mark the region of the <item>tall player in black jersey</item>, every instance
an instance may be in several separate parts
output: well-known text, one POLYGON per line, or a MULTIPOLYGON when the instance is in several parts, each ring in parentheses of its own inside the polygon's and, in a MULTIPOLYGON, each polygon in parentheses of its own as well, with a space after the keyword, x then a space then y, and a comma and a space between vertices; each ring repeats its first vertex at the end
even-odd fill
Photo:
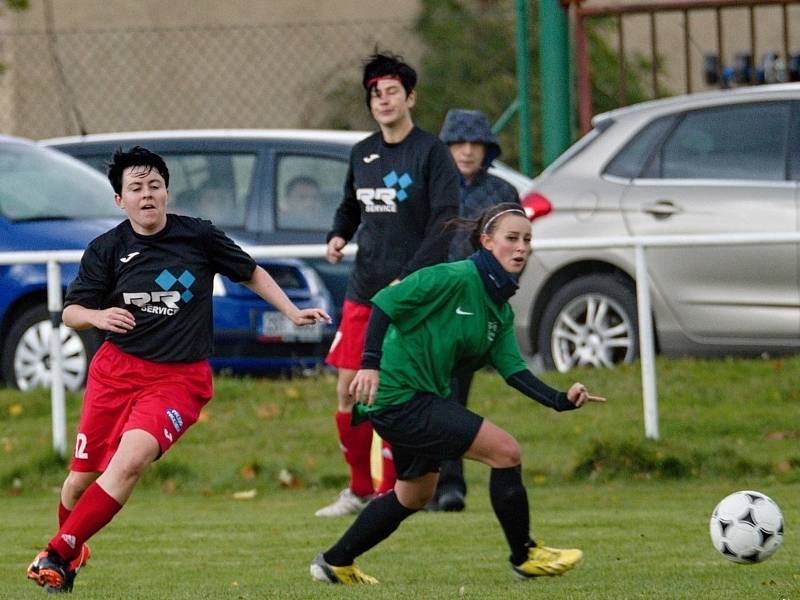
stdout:
POLYGON ((63 323, 77 330, 95 327, 105 332, 105 340, 91 362, 70 471, 62 487, 59 508, 59 530, 29 566, 26 576, 53 592, 71 591, 76 572, 90 556, 85 542, 111 521, 127 500, 144 470, 169 449, 194 422, 212 395, 212 381, 208 358, 212 351, 212 291, 214 274, 221 273, 249 288, 300 326, 331 319, 322 309, 298 309, 267 272, 210 221, 167 213, 169 172, 163 158, 140 147, 115 153, 108 172, 117 206, 126 213, 128 219, 90 243, 82 258, 78 275, 67 290, 63 323))
POLYGON ((423 267, 446 261, 452 231, 445 230, 444 223, 459 213, 459 176, 448 148, 435 136, 416 127, 410 113, 416 101, 416 72, 399 57, 388 53, 377 53, 366 60, 362 79, 367 105, 380 130, 353 146, 342 200, 327 238, 327 259, 332 263, 340 262, 345 244, 357 234, 358 250, 346 293, 341 322, 327 359, 328 364, 338 368, 336 424, 344 457, 350 468, 351 482, 333 503, 317 511, 317 516, 330 517, 359 512, 372 496, 391 490, 396 479, 390 448, 385 444, 383 450, 383 477, 378 490, 374 490, 370 468, 372 428, 368 422, 353 426, 350 422, 353 400, 348 393, 349 385, 359 367, 372 296, 386 286, 423 267))

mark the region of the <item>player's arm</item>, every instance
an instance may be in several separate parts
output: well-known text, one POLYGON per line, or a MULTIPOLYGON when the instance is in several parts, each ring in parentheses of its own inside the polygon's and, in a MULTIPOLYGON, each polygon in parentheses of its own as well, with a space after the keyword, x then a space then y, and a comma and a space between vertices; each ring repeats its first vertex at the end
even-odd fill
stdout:
POLYGON ((552 388, 540 380, 527 369, 513 374, 505 381, 511 386, 534 400, 559 412, 579 408, 590 401, 605 402, 605 398, 588 394, 586 386, 579 382, 574 382, 566 392, 560 392, 552 388))
POLYGON ((377 305, 373 305, 366 331, 364 348, 362 355, 360 367, 349 387, 349 394, 358 402, 363 396, 366 404, 373 404, 379 383, 379 374, 383 341, 392 319, 377 305))
POLYGON ((81 259, 78 274, 68 287, 64 300, 65 307, 62 313, 62 320, 65 325, 76 330, 84 330, 92 327, 117 334, 123 334, 133 329, 136 324, 133 314, 123 307, 101 307, 101 299, 107 297, 113 286, 112 276, 113 270, 111 249, 98 238, 90 243, 81 259))
POLYGON ((250 280, 240 282, 244 285, 289 318, 295 325, 309 325, 319 322, 332 322, 331 318, 322 308, 299 309, 288 297, 269 274, 261 267, 256 265, 250 280))
POLYGON ((351 162, 345 182, 343 198, 334 215, 332 227, 326 237, 327 246, 326 259, 333 264, 338 263, 343 257, 342 249, 353 236, 361 221, 361 213, 359 204, 356 197, 352 165, 351 162))
POLYGON ((119 334, 123 334, 135 327, 135 319, 129 311, 120 307, 113 307, 105 309, 94 309, 75 304, 70 304, 63 310, 62 319, 65 325, 76 330, 83 330, 91 327, 119 334))

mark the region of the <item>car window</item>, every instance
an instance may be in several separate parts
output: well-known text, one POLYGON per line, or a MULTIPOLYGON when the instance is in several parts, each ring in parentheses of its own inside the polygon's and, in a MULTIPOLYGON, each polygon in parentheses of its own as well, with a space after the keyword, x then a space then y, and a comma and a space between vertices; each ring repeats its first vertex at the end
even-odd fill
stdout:
POLYGON ((72 218, 120 218, 120 213, 114 202, 113 190, 108 182, 100 175, 70 158, 55 152, 36 147, 19 144, 10 144, 0 147, 0 214, 11 220, 24 220, 72 218))
POLYGON ((634 136, 612 160, 605 169, 604 174, 612 175, 628 179, 639 177, 643 170, 648 160, 652 155, 676 120, 676 116, 670 115, 656 119, 637 132, 634 136))
POLYGON ((217 226, 244 228, 247 202, 252 186, 257 156, 253 153, 182 153, 160 152, 170 171, 170 184, 171 210, 176 213, 199 217, 212 220, 217 226))
POLYGON ((679 124, 663 146, 660 158, 660 172, 662 178, 686 178, 764 180, 786 180, 786 151, 789 127, 790 105, 784 102, 774 102, 721 107, 689 112, 679 124))
POLYGON ((276 223, 278 229, 325 231, 329 228, 336 210, 341 200, 347 171, 347 163, 343 160, 317 156, 285 154, 278 157, 275 196, 278 200, 276 210, 276 223))

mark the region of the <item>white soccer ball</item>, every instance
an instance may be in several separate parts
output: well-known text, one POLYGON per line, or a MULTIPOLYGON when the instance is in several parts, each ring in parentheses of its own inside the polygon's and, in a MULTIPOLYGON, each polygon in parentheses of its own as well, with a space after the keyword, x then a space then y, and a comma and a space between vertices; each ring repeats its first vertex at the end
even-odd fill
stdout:
POLYGON ((710 520, 710 533, 713 546, 726 558, 737 563, 749 564, 760 562, 770 557, 780 546, 783 540, 784 524, 783 517, 779 507, 771 498, 759 492, 746 490, 733 493, 726 497, 715 507, 710 520))

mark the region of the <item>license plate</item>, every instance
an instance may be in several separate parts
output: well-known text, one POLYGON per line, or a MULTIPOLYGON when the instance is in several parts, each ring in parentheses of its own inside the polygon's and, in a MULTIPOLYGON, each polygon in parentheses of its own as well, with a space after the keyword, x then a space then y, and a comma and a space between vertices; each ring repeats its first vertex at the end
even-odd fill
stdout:
POLYGON ((323 336, 322 323, 316 323, 312 325, 304 326, 297 326, 287 317, 281 313, 275 312, 266 312, 262 314, 261 335, 267 338, 279 338, 284 341, 290 342, 294 341, 303 342, 317 342, 321 341, 323 336))

